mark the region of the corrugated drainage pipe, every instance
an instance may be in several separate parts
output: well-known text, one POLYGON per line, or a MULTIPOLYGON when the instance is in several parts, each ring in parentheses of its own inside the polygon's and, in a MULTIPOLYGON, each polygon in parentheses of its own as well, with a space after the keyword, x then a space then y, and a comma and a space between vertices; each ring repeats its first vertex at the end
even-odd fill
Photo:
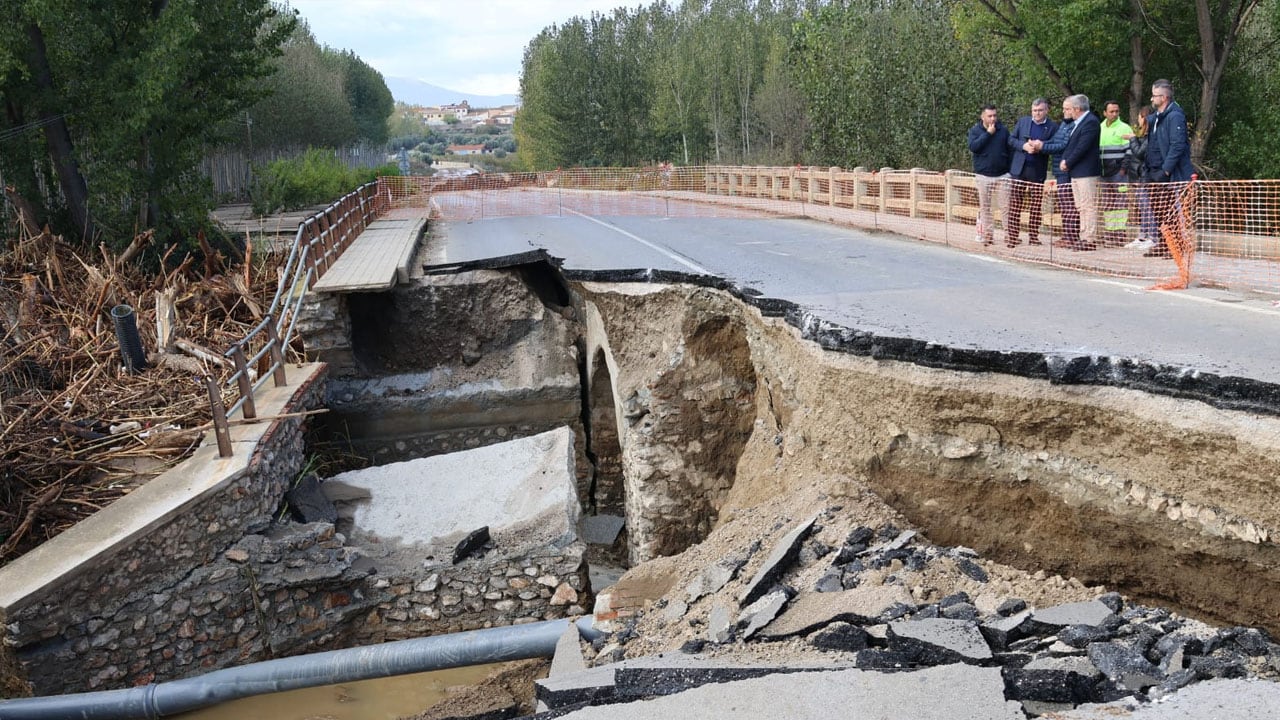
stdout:
POLYGON ((121 304, 112 308, 110 313, 112 318, 122 358, 126 369, 132 373, 137 373, 146 367, 146 359, 136 322, 136 315, 133 308, 129 305, 121 304))
MULTIPOLYGON (((87 720, 155 719, 250 696, 367 679, 553 655, 557 642, 573 621, 564 619, 391 642, 383 644, 277 659, 211 672, 200 676, 129 689, 0 701, 0 720, 64 720, 71 717, 87 720)), ((582 637, 591 638, 600 634, 591 628, 589 615, 576 621, 582 637)))

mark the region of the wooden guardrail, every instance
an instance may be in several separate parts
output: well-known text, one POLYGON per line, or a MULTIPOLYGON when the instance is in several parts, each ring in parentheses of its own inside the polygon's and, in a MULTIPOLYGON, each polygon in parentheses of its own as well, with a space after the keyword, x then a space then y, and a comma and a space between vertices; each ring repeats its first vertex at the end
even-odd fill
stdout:
POLYGON ((212 377, 206 376, 205 381, 209 393, 214 427, 221 457, 232 456, 228 417, 239 411, 246 421, 257 417, 253 394, 271 377, 276 387, 286 386, 285 353, 291 342, 299 307, 306 293, 360 233, 388 208, 386 199, 377 192, 378 183, 372 181, 339 199, 325 209, 300 223, 271 305, 263 320, 223 354, 236 368, 224 384, 232 388, 236 398, 229 407, 224 404, 222 389, 212 377))
POLYGON ((705 169, 706 193, 775 200, 788 200, 843 208, 895 214, 911 218, 934 219, 948 222, 961 219, 974 220, 977 215, 975 180, 972 173, 955 170, 940 172, 917 168, 908 170, 888 168, 875 170, 859 167, 849 170, 836 167, 736 167, 714 166, 705 169))

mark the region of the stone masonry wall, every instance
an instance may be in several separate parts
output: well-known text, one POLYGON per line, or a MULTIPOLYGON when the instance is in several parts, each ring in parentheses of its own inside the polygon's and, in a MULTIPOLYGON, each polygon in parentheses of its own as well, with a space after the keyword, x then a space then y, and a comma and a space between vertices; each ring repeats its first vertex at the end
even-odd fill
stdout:
POLYGON ((491 559, 483 557, 464 561, 458 565, 427 566, 420 574, 370 578, 372 588, 382 599, 353 632, 354 644, 366 644, 439 633, 518 624, 585 614, 590 602, 584 544, 579 540, 564 548, 542 548, 515 556, 491 559))
MULTIPOLYGON (((126 685, 151 678, 150 667, 165 666, 170 670, 154 677, 178 677, 210 665, 188 656, 187 639, 172 631, 185 623, 193 606, 199 607, 205 584, 189 582, 241 538, 268 527, 285 490, 304 463, 302 418, 280 420, 261 440, 247 470, 238 474, 218 492, 199 499, 193 506, 82 573, 7 613, 8 640, 38 694, 80 691, 126 685)), ((318 407, 324 392, 322 377, 299 389, 284 413, 318 407)))

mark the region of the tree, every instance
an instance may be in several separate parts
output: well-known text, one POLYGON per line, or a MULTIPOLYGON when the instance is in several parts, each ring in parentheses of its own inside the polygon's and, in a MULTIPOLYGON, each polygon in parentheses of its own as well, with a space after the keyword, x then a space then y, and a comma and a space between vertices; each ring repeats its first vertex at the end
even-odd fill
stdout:
POLYGON ((147 3, 113 0, 85 3, 74 0, 11 0, 0 36, 0 87, 5 102, 5 129, 18 133, 38 125, 42 136, 21 135, 26 147, 15 151, 13 141, 0 145, 0 160, 7 176, 21 184, 19 190, 57 230, 89 243, 99 236, 114 244, 124 243, 141 228, 156 227, 169 239, 178 228, 207 221, 208 199, 193 170, 228 120, 262 93, 259 81, 271 71, 269 62, 293 27, 290 19, 272 23, 278 13, 267 0, 224 0, 215 4, 193 0, 155 0, 147 3), (62 193, 44 193, 35 181, 50 167, 62 193), (37 158, 38 170, 26 170, 22 164, 37 158))
POLYGON ((386 144, 388 136, 387 122, 394 108, 394 101, 382 75, 348 50, 342 54, 345 68, 344 77, 345 96, 352 113, 360 140, 378 145, 386 144))
POLYGON ((989 32, 1005 41, 1015 57, 1029 60, 1065 94, 1092 90, 1096 95, 1115 96, 1119 91, 1113 78, 1126 77, 1132 115, 1146 99, 1149 82, 1145 79, 1153 73, 1171 79, 1176 87, 1199 86, 1198 103, 1187 108, 1195 119, 1191 141, 1192 163, 1203 164, 1216 122, 1218 102, 1235 47, 1264 2, 1273 8, 1276 0, 1194 0, 1193 4, 1178 0, 960 0, 956 9, 957 26, 969 34, 989 32), (1130 37, 1128 54, 1118 52, 1117 38, 1130 37))

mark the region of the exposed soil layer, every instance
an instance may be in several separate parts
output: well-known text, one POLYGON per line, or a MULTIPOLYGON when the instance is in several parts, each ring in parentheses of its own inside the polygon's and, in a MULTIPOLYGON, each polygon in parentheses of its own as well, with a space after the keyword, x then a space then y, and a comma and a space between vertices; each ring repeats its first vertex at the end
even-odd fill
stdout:
MULTIPOLYGON (((1043 571, 1120 590, 1132 596, 1223 621, 1280 630, 1280 576, 1272 534, 1280 524, 1280 507, 1273 502, 1280 471, 1280 421, 1267 416, 1122 388, 1051 384, 1045 380, 986 372, 962 372, 824 351, 794 327, 709 288, 582 284, 578 288, 584 306, 589 348, 601 347, 612 362, 615 400, 622 409, 620 433, 631 542, 648 543, 635 559, 683 551, 707 537, 702 529, 759 506, 811 492, 834 497, 872 492, 938 543, 971 546, 985 556, 1028 573, 1043 571), (672 518, 694 531, 681 538, 644 536, 672 518), (740 442, 701 446, 702 454, 687 452, 690 446, 718 433, 745 438, 740 442), (725 383, 742 388, 733 412, 724 413, 725 383), (678 503, 704 520, 668 512, 678 503), (707 375, 688 372, 712 365, 707 375)), ((745 532, 758 538, 766 527, 745 532)))

